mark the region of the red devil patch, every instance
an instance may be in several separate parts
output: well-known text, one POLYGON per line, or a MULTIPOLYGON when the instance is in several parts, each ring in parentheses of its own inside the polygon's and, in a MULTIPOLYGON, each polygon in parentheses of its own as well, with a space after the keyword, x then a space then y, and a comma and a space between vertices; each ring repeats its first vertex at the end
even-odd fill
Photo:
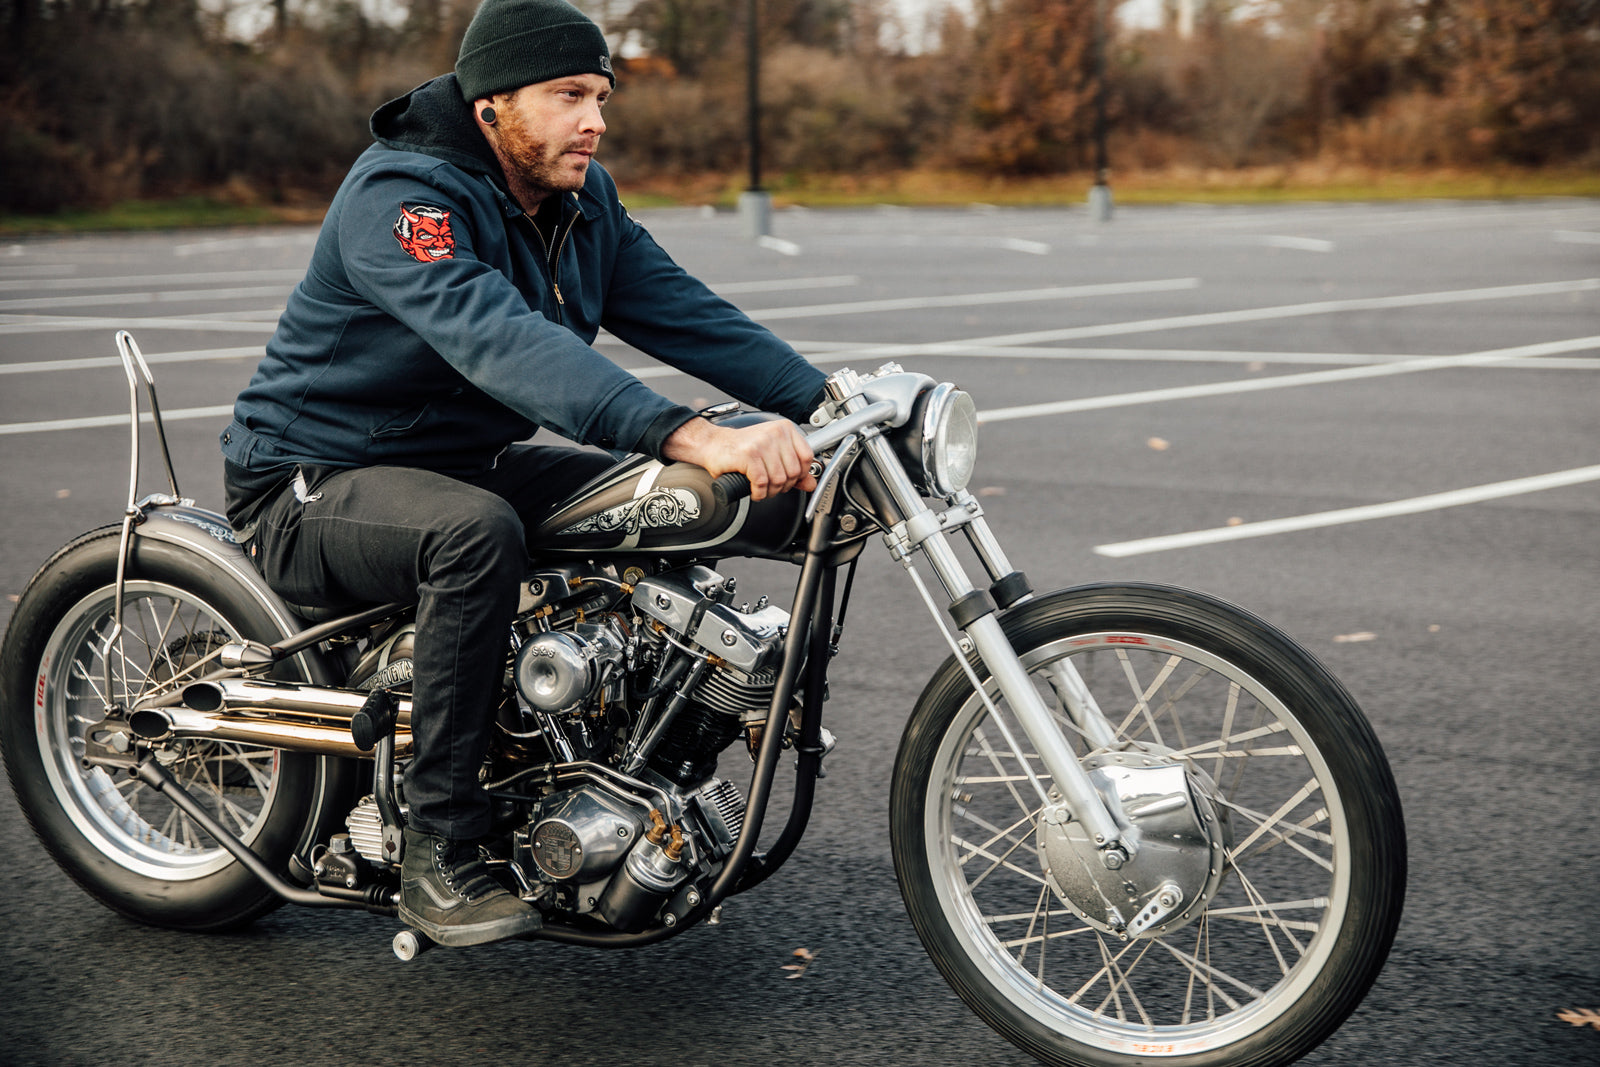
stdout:
POLYGON ((450 212, 430 205, 402 205, 400 214, 393 227, 394 235, 405 252, 420 262, 433 262, 454 257, 455 240, 450 227, 450 212))

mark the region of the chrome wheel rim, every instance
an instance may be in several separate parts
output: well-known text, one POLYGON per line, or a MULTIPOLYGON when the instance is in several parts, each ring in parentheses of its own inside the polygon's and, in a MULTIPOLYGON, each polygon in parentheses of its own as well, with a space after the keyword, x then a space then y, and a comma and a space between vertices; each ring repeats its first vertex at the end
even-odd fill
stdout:
MULTIPOLYGON (((34 702, 35 732, 52 789, 72 823, 98 851, 131 873, 171 881, 186 881, 211 875, 234 861, 210 835, 148 785, 109 768, 84 765, 85 730, 103 719, 108 699, 127 707, 195 676, 195 663, 221 642, 241 636, 220 611, 191 592, 156 582, 127 582, 123 596, 123 631, 112 641, 115 592, 111 586, 94 591, 71 608, 52 633, 38 666, 34 702), (106 694, 108 656, 112 691, 106 694)), ((156 755, 208 812, 248 845, 260 833, 279 789, 280 752, 258 746, 206 741, 163 745, 156 755)))

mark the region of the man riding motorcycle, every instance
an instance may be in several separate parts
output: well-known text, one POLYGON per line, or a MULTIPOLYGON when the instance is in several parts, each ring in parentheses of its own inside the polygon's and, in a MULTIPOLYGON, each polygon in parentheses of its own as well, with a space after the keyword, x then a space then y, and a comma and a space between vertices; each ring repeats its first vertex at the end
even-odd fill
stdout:
POLYGON ((607 453, 518 443, 542 426, 580 443, 745 474, 755 500, 794 488, 813 489, 810 448, 791 421, 733 428, 715 425, 656 393, 589 347, 601 329, 755 407, 801 420, 822 398, 823 376, 792 349, 682 270, 625 211, 610 176, 592 158, 605 125, 600 113, 616 82, 600 28, 564 0, 485 0, 464 35, 455 69, 378 108, 371 121, 376 142, 355 163, 329 208, 310 263, 222 437, 229 521, 252 560, 280 596, 307 607, 394 602, 418 603, 412 726, 416 751, 405 781, 409 805, 400 917, 443 945, 469 945, 524 934, 540 926, 540 914, 489 876, 474 840, 489 830, 490 801, 477 779, 491 737, 492 701, 526 558, 525 534, 563 498, 614 461, 607 453))

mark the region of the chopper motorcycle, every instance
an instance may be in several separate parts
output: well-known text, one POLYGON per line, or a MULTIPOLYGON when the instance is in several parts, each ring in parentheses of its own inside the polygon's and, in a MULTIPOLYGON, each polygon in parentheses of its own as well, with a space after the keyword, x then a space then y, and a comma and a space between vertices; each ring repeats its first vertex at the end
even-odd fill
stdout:
MULTIPOLYGON (((1398 794, 1381 747, 1354 700, 1311 655, 1264 621, 1206 594, 1150 584, 1095 584, 1038 594, 1011 564, 968 486, 976 456, 976 409, 967 392, 890 364, 873 373, 835 372, 807 430, 819 465, 817 490, 751 501, 742 478, 633 456, 581 489, 531 535, 532 561, 508 644, 495 741, 481 774, 497 815, 482 852, 499 879, 543 913, 535 939, 598 947, 647 946, 719 917, 721 903, 772 876, 799 844, 832 738, 821 722, 857 560, 869 542, 883 543, 927 604, 950 650, 911 710, 894 763, 890 808, 892 859, 909 916, 931 960, 974 1013, 1021 1049, 1051 1065, 1266 1065, 1292 1062, 1333 1033, 1374 983, 1395 935, 1405 887, 1405 842, 1398 794), (742 557, 793 562, 800 571, 789 606, 741 603, 717 565, 742 557), (797 755, 788 818, 775 837, 761 833, 784 749, 797 755), (718 767, 737 744, 754 763, 743 788, 718 767)), ((238 927, 285 903, 396 915, 406 803, 413 607, 401 604, 315 608, 284 603, 251 567, 224 518, 180 496, 148 366, 128 333, 117 335, 133 408, 130 489, 123 521, 76 538, 45 563, 21 597, 0 651, 0 750, 23 812, 55 861, 101 903, 144 923, 197 932, 238 927), (141 384, 159 436, 170 491, 138 498, 141 384)), ((432 945, 420 931, 402 929, 393 947, 406 960, 432 945)))

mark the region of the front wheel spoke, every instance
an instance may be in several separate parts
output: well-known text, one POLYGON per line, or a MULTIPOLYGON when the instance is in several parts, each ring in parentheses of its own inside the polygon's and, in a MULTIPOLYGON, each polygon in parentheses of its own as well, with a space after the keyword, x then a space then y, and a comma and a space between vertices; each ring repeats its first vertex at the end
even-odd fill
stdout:
POLYGON ((1027 870, 1004 860, 980 848, 976 845, 966 841, 957 835, 952 834, 950 839, 953 844, 960 848, 968 849, 985 858, 999 863, 1007 869, 1030 881, 1043 885, 1049 885, 1041 874, 1027 870))
MULTIPOLYGON (((1093 974, 1072 994, 1067 999, 1076 1005, 1085 994, 1089 992, 1100 980, 1108 974, 1108 968, 1112 959, 1107 948, 1104 936, 1096 931, 1097 947, 1102 959, 1102 967, 1093 974)), ((1116 958, 1120 957, 1133 949, 1135 942, 1130 942, 1121 949, 1116 958)))
MULTIPOLYGON (((1175 758, 1191 758, 1219 756, 1219 751, 1235 758, 1246 755, 1254 754, 1259 755, 1264 750, 1243 750, 1229 747, 1238 745, 1244 742, 1285 731, 1287 727, 1281 722, 1274 721, 1273 723, 1237 734, 1230 734, 1225 726, 1220 737, 1215 740, 1176 750, 1170 754, 1175 758)), ((1280 750, 1271 750, 1276 753, 1280 750)))
MULTIPOLYGON (((1000 762, 1000 757, 988 740, 981 728, 974 728, 972 736, 976 739, 979 745, 979 754, 985 758, 997 775, 1006 775, 1007 771, 1000 762)), ((1005 787, 1012 797, 1018 809, 1024 812, 1030 811, 1030 806, 1022 798, 1015 784, 1008 780, 1005 787)), ((1026 763, 1026 755, 1014 751, 1010 753, 1022 768, 1026 781, 1033 778, 1032 768, 1026 763)), ((997 717, 995 723, 997 727, 1001 726, 997 717)))
POLYGON ((1157 713, 1158 718, 1164 717, 1171 722, 1176 736, 1175 743, 1180 750, 1188 745, 1181 717, 1178 711, 1178 705, 1193 689, 1202 680, 1210 675, 1210 669, 1197 664, 1186 679, 1167 695, 1160 709, 1157 713))
MULTIPOLYGON (((1153 1028, 1153 1024, 1129 980, 1132 973, 1139 965, 1151 947, 1149 942, 1144 942, 1141 950, 1127 968, 1118 967, 1114 961, 1111 965, 1111 970, 1115 977, 1113 984, 1113 994, 1117 986, 1124 990, 1145 1028, 1153 1028)), ((1097 1009, 1097 1014, 1102 1013, 1106 1005, 1112 998, 1112 993, 1108 993, 1097 1009)), ((1123 1015, 1119 1005, 1119 1019, 1123 1015)))
POLYGON ((1002 828, 997 828, 971 813, 969 806, 961 805, 959 814, 968 821, 990 831, 992 836, 981 844, 986 848, 1002 840, 1013 842, 1013 848, 1027 841, 1027 837, 1016 837, 1015 832, 1025 824, 1031 826, 1038 814, 1038 809, 1028 812, 1009 826, 1002 828))
POLYGON ((1275 914, 1268 917, 1241 912, 1237 913, 1230 912, 1226 913, 1211 912, 1207 915, 1253 925, 1271 925, 1282 930, 1298 930, 1305 933, 1314 934, 1320 929, 1320 924, 1301 920, 1289 920, 1275 914))
MULTIPOLYGON (((1024 936, 1020 941, 1021 949, 1016 958, 1019 967, 1024 964, 1028 949, 1031 944, 1035 943, 1034 932, 1040 921, 1041 912, 1048 920, 1048 908, 1049 890, 1048 886, 1041 886, 1024 936)), ((1041 966, 1043 948, 1041 943, 1041 966)), ((1012 947, 1007 944, 1001 947, 1012 947)))
MULTIPOLYGON (((1189 967, 1186 981, 1182 1013, 1179 1025, 1189 1025, 1193 1017, 1193 1002, 1197 979, 1195 971, 1189 967)), ((1194 954, 1197 959, 1206 949, 1208 933, 1208 915, 1202 915, 1196 925, 1194 954)), ((1207 1020, 1214 1019, 1215 1015, 1213 998, 1207 990, 1207 1020)))
MULTIPOLYGON (((1159 727, 1149 705, 1149 698, 1162 687, 1175 669, 1181 658, 1170 655, 1150 686, 1142 688, 1135 669, 1125 650, 1119 649, 1116 653, 1125 678, 1135 697, 1135 705, 1117 731, 1120 735, 1131 728, 1134 721, 1142 716, 1149 729, 1151 738, 1157 746, 1164 744, 1159 727)), ((1143 730, 1125 735, 1132 738, 1142 734, 1143 730)))
POLYGON ((1153 943, 1159 945, 1173 956, 1213 993, 1234 1011, 1241 1010, 1242 1004, 1231 996, 1214 979, 1227 983, 1253 1000, 1263 997, 1264 993, 1253 986, 1230 975, 1209 963, 1172 945, 1163 939, 1156 939, 1153 943))
MULTIPOLYGON (((1008 949, 1070 938, 1093 932, 1091 927, 1084 926, 1063 930, 1058 930, 1047 933, 1033 934, 1000 942, 1000 947, 1008 949)), ((1062 909, 1058 909, 1043 913, 1047 916, 1066 916, 1072 914, 1062 909)), ((1018 963, 1022 962, 1022 956, 1018 955, 1018 963)))
POLYGON ((1299 956, 1304 956, 1305 947, 1287 926, 1272 921, 1276 916, 1268 917, 1266 899, 1242 871, 1235 869, 1235 874, 1246 894, 1247 898, 1256 909, 1256 917, 1261 920, 1260 926, 1262 933, 1279 965, 1282 974, 1287 975, 1290 968, 1279 947, 1277 938, 1274 934, 1275 929, 1292 945, 1299 956))
MULTIPOLYGON (((1246 856, 1236 851, 1232 858, 1235 863, 1253 860, 1281 844, 1287 845, 1308 859, 1332 873, 1334 866, 1331 860, 1313 851, 1295 838, 1302 835, 1331 847, 1335 845, 1333 836, 1311 828, 1328 820, 1330 814, 1326 808, 1321 808, 1296 823, 1283 824, 1281 828, 1275 826, 1268 830, 1272 840, 1266 841, 1246 856)), ((1270 817, 1224 799, 1223 804, 1257 826, 1266 826, 1270 817)))
POLYGON ((1264 835, 1268 833, 1292 811, 1321 788, 1319 781, 1313 776, 1274 812, 1258 823, 1254 831, 1229 851, 1229 859, 1237 865, 1240 857, 1246 854, 1250 846, 1264 835))
POLYGON ((992 873, 1000 867, 1002 863, 1008 863, 1012 854, 1027 843, 1027 839, 1012 839, 1008 837, 1007 840, 1013 840, 1013 844, 1003 855, 969 883, 969 891, 974 890, 992 873))
POLYGON ((1096 1010, 1096 1014, 1102 1014, 1106 1003, 1114 1003, 1118 1020, 1126 1022, 1126 1015, 1121 1003, 1115 972, 1115 964, 1135 947, 1136 942, 1131 942, 1113 956, 1110 951, 1103 936, 1097 936, 1096 942, 1103 964, 1068 1000, 1076 1005, 1103 977, 1108 981, 1108 995, 1096 1010))
MULTIPOLYGON (((993 926, 1005 923, 1022 922, 1035 920, 1041 913, 1037 910, 1026 912, 1017 912, 993 916, 984 916, 983 920, 986 925, 993 926)), ((1073 914, 1066 908, 1056 908, 1042 914, 1053 917, 1063 917, 1073 914)), ((1084 927, 1070 933, 1078 933, 1087 932, 1090 928, 1084 927)), ((1066 934, 1058 934, 1052 936, 1066 936, 1066 934)))

